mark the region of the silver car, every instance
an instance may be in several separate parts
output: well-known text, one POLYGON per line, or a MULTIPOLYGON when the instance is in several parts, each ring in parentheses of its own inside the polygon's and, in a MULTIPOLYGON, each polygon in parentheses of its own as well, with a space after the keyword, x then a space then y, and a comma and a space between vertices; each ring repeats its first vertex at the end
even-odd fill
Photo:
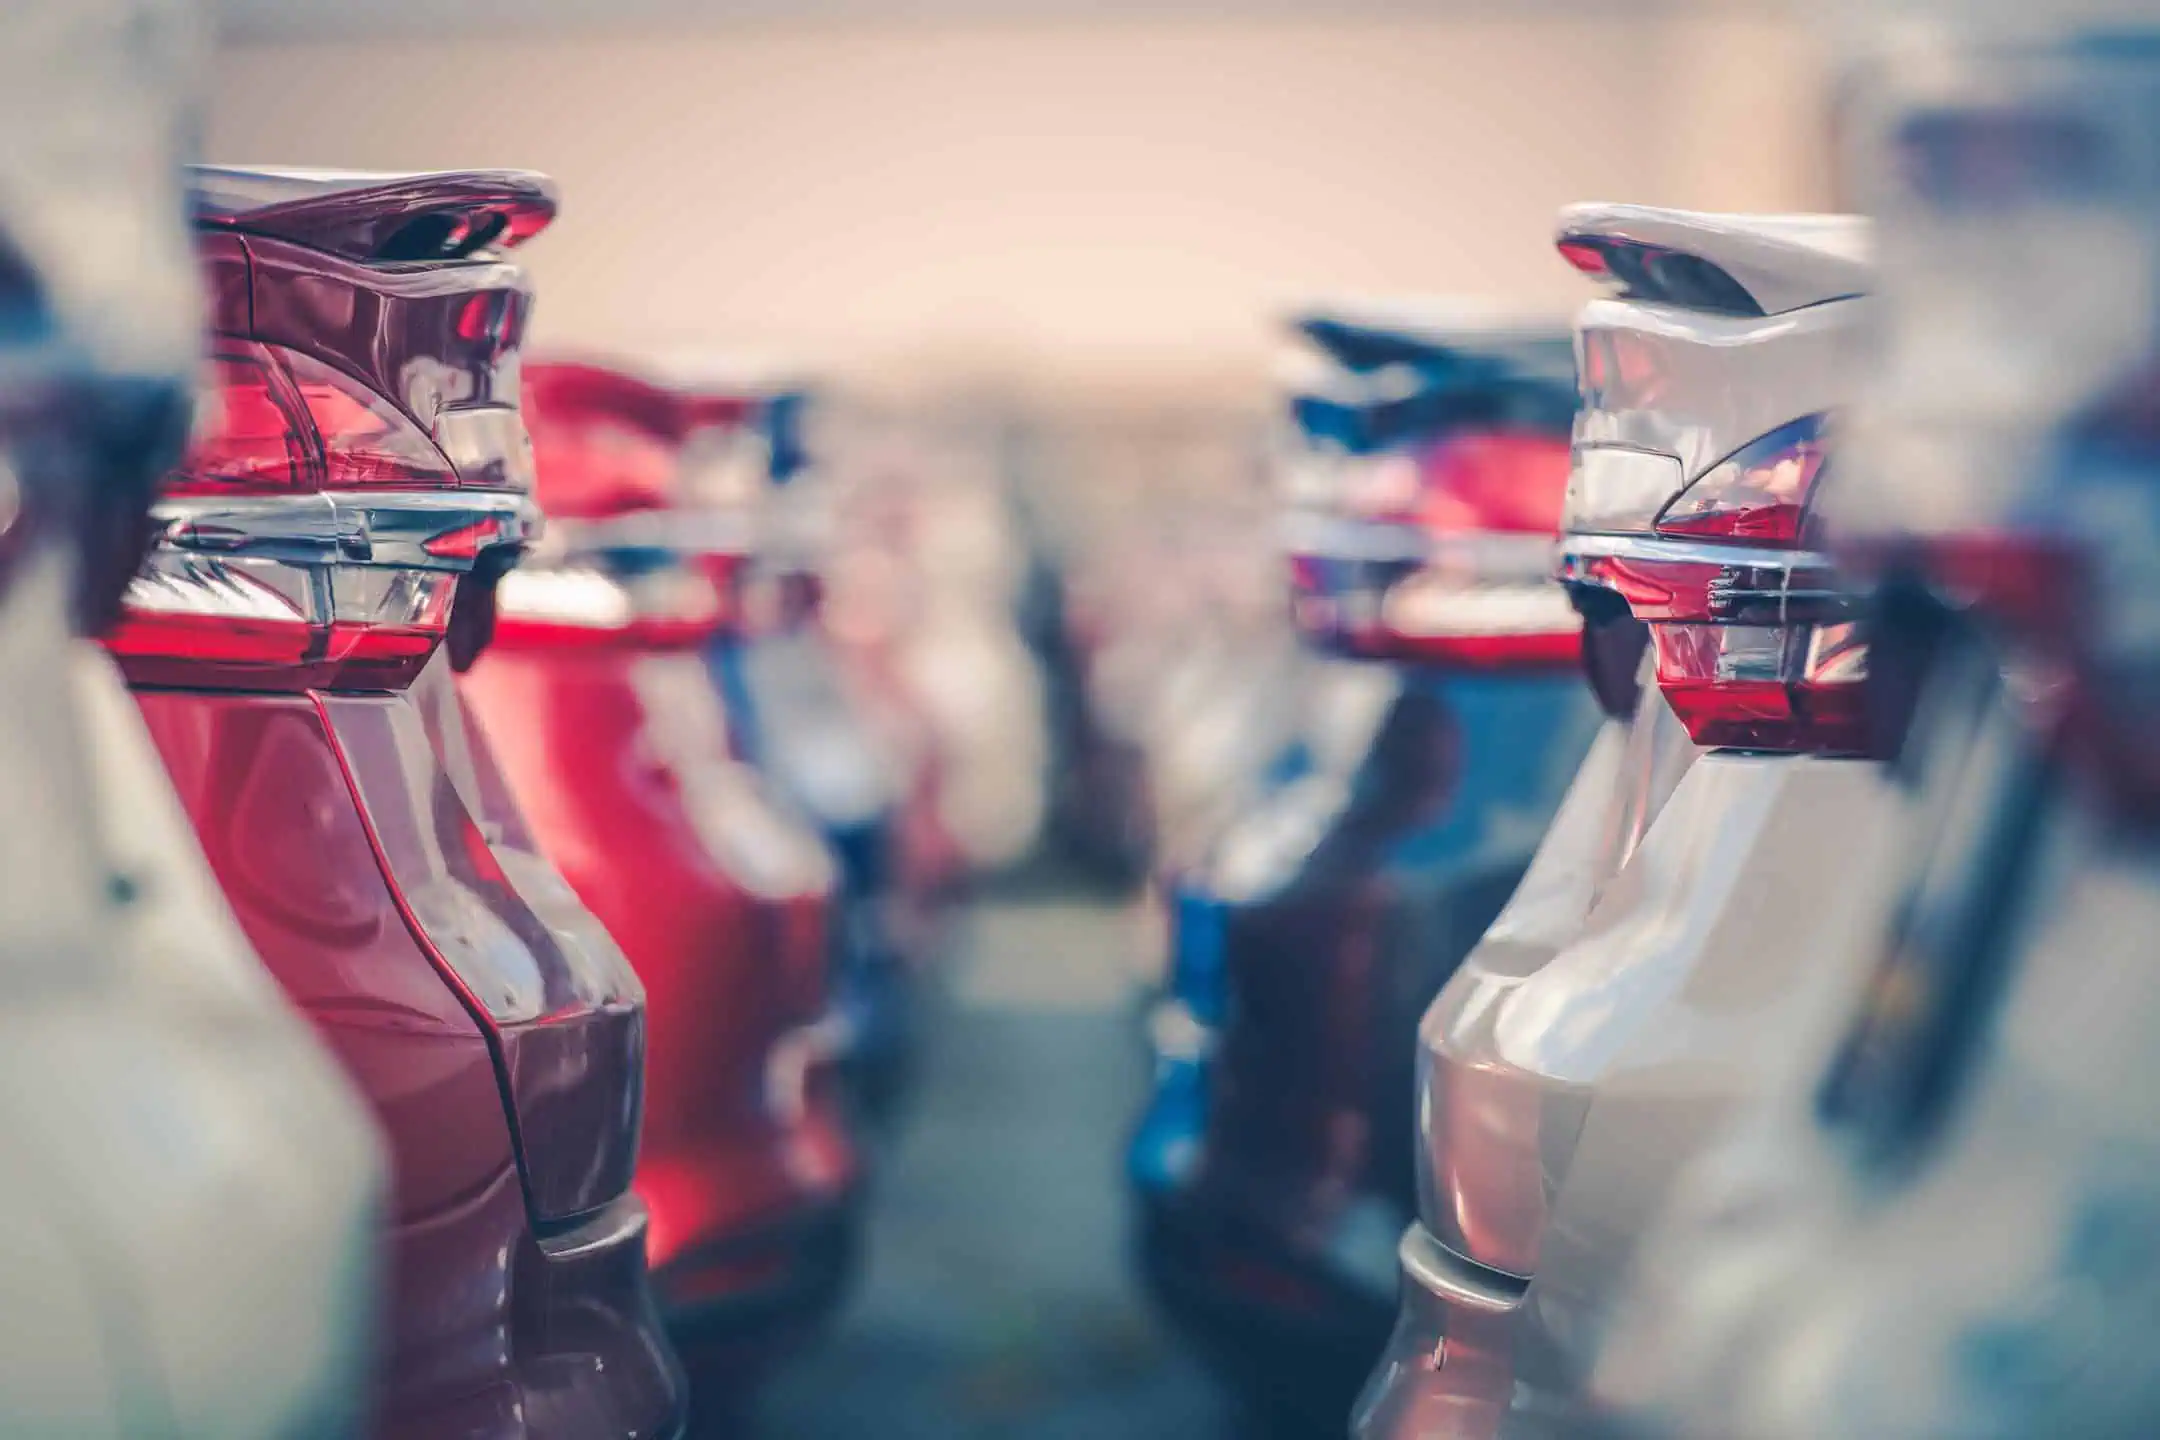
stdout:
POLYGON ((111 619, 134 568, 152 485, 184 441, 201 322, 177 154, 198 53, 185 8, 158 0, 16 0, 0 23, 0 101, 10 139, 0 150, 0 814, 0 1142, 8 1177, 0 1202, 0 1433, 28 1437, 168 1436, 220 1440, 359 1434, 372 1321, 383 1160, 363 1107, 251 952, 208 869, 162 763, 110 659, 78 635, 111 619))
POLYGON ((2073 29, 2061 14, 1969 15, 1861 55, 1848 92, 1856 174, 1881 221, 1884 316, 1879 372, 1854 420, 1854 488, 1832 512, 1839 538, 1872 583, 1876 647, 1900 655, 1909 683, 1879 687, 1885 721, 1906 733, 1897 768, 1909 797, 1889 884, 1861 895, 1845 928, 1864 967, 1858 994, 1782 1085, 1699 1165, 1655 1240, 1600 1379, 1651 1432, 1726 1437, 2124 1437, 2160 1434, 2160 1376, 2149 1351, 2160 1308, 2159 978, 2152 967, 2160 894, 2152 837, 2160 796, 2153 744, 2160 642, 2149 576, 2160 553, 2160 444, 2152 408, 2160 338, 2153 277, 2160 272, 2160 16, 2143 19, 2073 29))
MULTIPOLYGON (((1562 213, 1561 253, 1612 291, 1583 310, 1576 333, 1582 403, 1561 568, 1593 630, 1647 626, 1641 699, 1630 727, 1612 726, 1592 754, 1514 900, 1424 1017, 1419 1100, 1420 1220, 1401 1241, 1402 1317, 1352 1419, 1361 1437, 1441 1437, 1575 1433, 1593 1416, 1589 1370, 1641 1230, 1662 1205, 1674 1174, 1731 1106, 1765 1086, 1808 1013, 1833 1003, 1813 924, 1854 884, 1859 846, 1890 806, 1857 704, 1865 654, 1817 541, 1811 506, 1825 471, 1832 416, 1853 394, 1846 359, 1871 280, 1865 223, 1844 216, 1730 217, 1597 204, 1562 213)), ((1592 675, 1610 693, 1618 663, 1592 675)))

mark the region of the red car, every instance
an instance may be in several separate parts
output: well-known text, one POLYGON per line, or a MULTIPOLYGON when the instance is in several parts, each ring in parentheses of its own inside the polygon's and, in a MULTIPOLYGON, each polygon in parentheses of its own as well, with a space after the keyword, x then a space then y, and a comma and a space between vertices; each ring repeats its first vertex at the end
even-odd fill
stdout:
POLYGON ((216 409, 157 502, 158 536, 107 643, 120 661, 217 876, 251 941, 371 1101, 393 1153, 391 1319, 379 1374, 379 1431, 399 1437, 674 1435, 685 1423, 686 1391, 651 1298, 645 1261, 646 1207, 629 1188, 637 1154, 645 1044, 644 993, 621 953, 531 846, 487 755, 465 727, 445 664, 466 664, 487 640, 493 585, 533 532, 529 457, 515 377, 531 288, 503 252, 544 227, 556 207, 548 181, 523 171, 358 176, 204 168, 195 175, 200 253, 210 295, 216 409))
POLYGON ((603 366, 554 365, 527 374, 542 506, 550 518, 546 550, 502 585, 495 647, 461 682, 547 854, 622 943, 651 997, 648 1105, 635 1187, 653 1214, 649 1253, 671 1328, 700 1388, 755 1372, 833 1309, 847 1275, 859 1165, 835 1071, 849 1037, 831 1009, 827 934, 836 872, 822 840, 778 804, 741 753, 704 654, 717 632, 746 620, 747 515, 739 506, 691 506, 679 479, 714 475, 682 462, 725 446, 742 417, 739 404, 705 405, 603 366))

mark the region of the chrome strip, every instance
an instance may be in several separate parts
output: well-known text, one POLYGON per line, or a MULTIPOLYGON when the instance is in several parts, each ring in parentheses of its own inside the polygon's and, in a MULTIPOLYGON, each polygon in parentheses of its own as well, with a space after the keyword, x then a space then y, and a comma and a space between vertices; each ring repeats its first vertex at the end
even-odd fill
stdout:
POLYGON ((1821 552, 1719 544, 1639 534, 1567 534, 1556 544, 1555 578, 1563 582, 1605 590, 1617 590, 1612 577, 1601 572, 1599 561, 1616 560, 1632 564, 1663 565, 1683 564, 1716 567, 1718 572, 1704 587, 1709 613, 1701 618, 1704 623, 1787 624, 1817 623, 1845 616, 1855 608, 1855 597, 1835 584, 1831 559, 1821 552))
POLYGON ((530 496, 514 492, 466 490, 424 491, 321 492, 289 496, 192 496, 163 498, 153 506, 153 517, 160 525, 156 548, 176 552, 258 558, 299 565, 358 565, 461 572, 473 568, 474 554, 430 553, 428 543, 460 531, 477 530, 459 550, 479 551, 528 545, 540 533, 541 517, 530 496))
POLYGON ((1524 1300, 1530 1281, 1482 1266, 1446 1249, 1420 1225, 1414 1223, 1405 1230, 1398 1245, 1398 1259, 1405 1281, 1442 1303, 1504 1315, 1518 1309, 1524 1300))
POLYGON ((1497 531, 1474 531, 1434 534, 1412 522, 1371 519, 1293 511, 1283 516, 1278 526, 1278 541, 1283 553, 1366 563, 1405 563, 1429 567, 1453 562, 1548 577, 1554 541, 1549 534, 1497 531))
POLYGON ((1555 549, 1563 568, 1578 558, 1614 558, 1650 563, 1682 563, 1785 570, 1816 569, 1828 570, 1833 562, 1822 552, 1675 539, 1651 534, 1607 534, 1573 533, 1560 536, 1555 549))

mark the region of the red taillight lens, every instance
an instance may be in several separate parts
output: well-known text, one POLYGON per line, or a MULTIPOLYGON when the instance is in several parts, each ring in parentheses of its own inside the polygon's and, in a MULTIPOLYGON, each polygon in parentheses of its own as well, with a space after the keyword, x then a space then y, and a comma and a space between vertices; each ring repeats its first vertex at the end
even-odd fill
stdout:
POLYGON ((1569 535, 1562 540, 1562 575, 1571 582, 1616 593, 1648 627, 1657 684, 1697 745, 1860 755, 1872 748, 1861 700, 1868 654, 1825 558, 1799 549, 1826 456, 1824 416, 1809 416, 1778 428, 1716 465, 1662 508, 1652 535, 1569 535))
POLYGON ((1657 534, 1797 546, 1801 539, 1806 509, 1828 453, 1822 415, 1800 419, 1765 436, 1715 466, 1669 503, 1654 523, 1657 534))
POLYGON ((1567 445, 1555 436, 1528 432, 1470 431, 1433 441, 1419 452, 1341 458, 1338 473, 1320 483, 1333 514, 1295 517, 1289 539, 1294 618, 1302 631, 1322 642, 1360 656, 1485 669, 1573 665, 1580 645, 1580 619, 1564 591, 1550 577, 1551 540, 1567 483, 1567 445))
POLYGON ((280 358, 308 413, 323 454, 324 483, 331 488, 388 486, 422 488, 455 486, 458 478, 444 453, 397 407, 358 381, 309 356, 295 352, 282 352, 280 358))
MULTIPOLYGON (((528 500, 510 491, 460 491, 458 470, 411 420, 360 382, 294 350, 230 344, 216 358, 214 392, 181 467, 166 481, 156 513, 161 535, 128 591, 122 617, 105 639, 134 684, 290 690, 315 688, 394 689, 411 682, 443 640, 461 584, 484 552, 522 545, 535 523, 528 500)), ((468 435, 493 474, 514 463, 522 431, 512 411, 506 424, 490 421, 468 435)))
POLYGON ((318 488, 322 479, 321 458, 302 398, 268 348, 251 346, 226 350, 214 357, 210 385, 199 406, 197 430, 179 469, 165 482, 164 494, 187 494, 227 488, 304 491, 318 488))
POLYGON ((597 566, 542 566, 511 572, 497 585, 495 643, 516 648, 606 648, 673 649, 705 644, 726 627, 733 613, 721 588, 696 570, 673 571, 658 585, 620 578, 597 566))
POLYGON ((496 642, 519 647, 675 649, 705 644, 722 631, 765 623, 780 610, 777 596, 761 601, 750 585, 749 557, 762 539, 760 501, 769 481, 769 459, 746 424, 757 408, 747 397, 688 393, 606 366, 555 361, 527 367, 524 383, 540 462, 538 497, 550 518, 550 545, 502 583, 496 594, 496 642))
POLYGON ((496 588, 495 643, 521 648, 605 648, 670 649, 700 646, 747 620, 748 555, 746 550, 704 551, 683 557, 645 547, 613 549, 603 545, 578 545, 574 536, 599 527, 565 524, 550 534, 571 533, 563 552, 543 556, 504 576, 496 588))
POLYGON ((185 458, 160 489, 166 496, 380 488, 437 489, 467 484, 516 486, 529 481, 529 445, 516 411, 499 405, 443 412, 436 425, 461 456, 458 464, 412 419, 364 383, 311 356, 285 347, 227 342, 213 358, 212 384, 198 411, 198 425, 185 458))
MULTIPOLYGON (((167 519, 168 531, 128 591, 121 618, 104 639, 133 684, 291 691, 309 689, 390 690, 410 684, 442 642, 465 574, 458 570, 341 564, 332 545, 307 543, 307 537, 282 536, 287 552, 278 558, 196 551, 174 536, 186 522, 167 519)), ((519 522, 506 516, 498 532, 519 522)))
POLYGON ((535 493, 548 515, 565 518, 595 518, 666 507, 676 490, 677 453, 673 440, 620 421, 600 419, 585 424, 542 424, 535 433, 539 477, 535 493))
POLYGON ((1869 748, 1861 695, 1866 672, 1866 648, 1853 621, 1835 624, 1785 627, 1673 623, 1650 625, 1657 682, 1667 701, 1699 746, 1860 754, 1869 748))
POLYGON ((183 685, 207 677, 245 688, 279 688, 278 677, 307 665, 317 640, 303 608, 244 571, 205 567, 203 571, 157 574, 138 580, 129 592, 121 618, 103 639, 135 683, 183 685))

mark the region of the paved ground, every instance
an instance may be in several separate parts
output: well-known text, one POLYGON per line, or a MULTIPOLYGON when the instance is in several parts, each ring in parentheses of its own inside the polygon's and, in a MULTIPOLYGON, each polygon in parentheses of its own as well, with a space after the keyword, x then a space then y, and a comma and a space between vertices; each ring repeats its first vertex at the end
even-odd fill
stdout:
POLYGON ((934 1022, 917 1100, 885 1162, 875 1199, 865 1280, 837 1334, 772 1388, 760 1428, 772 1440, 1199 1440, 1228 1433, 1215 1393, 1150 1315, 1126 1264, 1120 1152, 1145 1077, 1127 971, 1134 931, 1115 901, 1082 898, 1075 889, 1037 881, 989 898, 972 917, 934 1022))

